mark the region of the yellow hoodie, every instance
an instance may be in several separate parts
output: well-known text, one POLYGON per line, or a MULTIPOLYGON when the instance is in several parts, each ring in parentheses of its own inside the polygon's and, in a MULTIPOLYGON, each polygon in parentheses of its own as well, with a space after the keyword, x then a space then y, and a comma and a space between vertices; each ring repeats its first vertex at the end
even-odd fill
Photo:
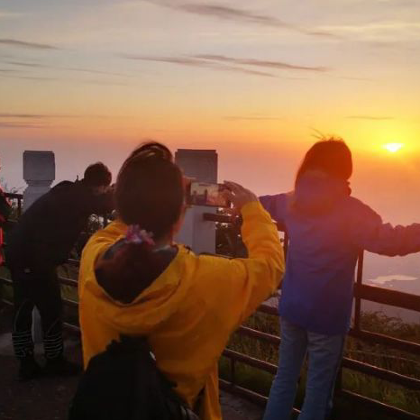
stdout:
POLYGON ((114 300, 97 283, 94 272, 95 262, 106 250, 125 235, 126 225, 119 221, 111 223, 106 229, 96 232, 88 242, 83 252, 80 268, 79 280, 80 320, 82 335, 84 363, 86 367, 91 358, 104 350, 113 339, 119 339, 119 334, 134 335, 147 335, 159 368, 168 378, 177 384, 177 392, 188 404, 193 405, 200 391, 205 388, 200 418, 204 420, 221 420, 221 414, 218 395, 218 360, 231 334, 277 287, 284 272, 284 257, 276 226, 258 201, 246 204, 242 210, 243 221, 242 234, 250 258, 242 259, 230 259, 213 256, 197 256, 182 245, 178 245, 178 253, 164 272, 130 304, 124 304, 114 300))

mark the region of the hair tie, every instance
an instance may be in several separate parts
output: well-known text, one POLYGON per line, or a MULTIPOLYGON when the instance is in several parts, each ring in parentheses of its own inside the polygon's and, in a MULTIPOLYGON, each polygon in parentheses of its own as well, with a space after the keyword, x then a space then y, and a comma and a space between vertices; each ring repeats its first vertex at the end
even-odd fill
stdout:
POLYGON ((143 229, 141 229, 139 225, 129 225, 128 228, 125 239, 127 243, 131 243, 138 244, 146 243, 151 246, 155 246, 155 243, 152 237, 153 237, 153 233, 150 233, 143 229))

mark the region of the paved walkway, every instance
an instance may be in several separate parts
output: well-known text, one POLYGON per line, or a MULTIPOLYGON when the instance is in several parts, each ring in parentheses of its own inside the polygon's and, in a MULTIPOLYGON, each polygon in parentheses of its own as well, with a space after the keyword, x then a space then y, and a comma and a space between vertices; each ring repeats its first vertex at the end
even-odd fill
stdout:
MULTIPOLYGON (((10 322, 9 309, 0 307, 0 420, 66 420, 69 402, 77 386, 78 378, 43 378, 25 383, 17 382, 16 375, 18 366, 13 356, 11 337, 9 330, 10 322)), ((224 420, 260 420, 262 416, 261 409, 252 404, 222 392, 221 399, 224 420)), ((69 336, 66 340, 66 356, 71 360, 80 362, 80 346, 78 340, 69 336)), ((42 350, 38 345, 36 352, 40 354, 42 350)))

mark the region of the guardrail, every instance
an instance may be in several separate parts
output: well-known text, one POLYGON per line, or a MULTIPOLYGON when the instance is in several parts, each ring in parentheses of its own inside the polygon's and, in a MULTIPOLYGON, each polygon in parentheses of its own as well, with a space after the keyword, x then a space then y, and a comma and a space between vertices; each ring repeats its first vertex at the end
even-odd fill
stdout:
MULTIPOLYGON (((398 339, 393 337, 364 330, 361 327, 361 301, 364 300, 420 312, 420 296, 405 293, 362 284, 363 274, 364 253, 360 252, 358 260, 356 279, 354 290, 354 323, 348 335, 370 344, 381 344, 397 350, 403 351, 420 356, 420 344, 413 342, 398 339)), ((235 366, 238 362, 272 374, 276 373, 278 366, 226 348, 223 355, 230 360, 230 380, 221 380, 221 386, 225 389, 242 396, 262 405, 266 405, 267 397, 249 389, 237 385, 235 375, 236 370, 235 366)), ((347 369, 395 384, 411 390, 420 391, 420 380, 353 359, 346 357, 342 361, 341 369, 347 369)), ((341 381, 342 375, 341 370, 336 381, 337 393, 353 401, 367 405, 384 414, 406 420, 420 420, 420 416, 366 397, 344 389, 341 381)), ((236 333, 261 341, 276 345, 280 345, 280 337, 247 327, 241 326, 236 333)), ((204 216, 205 220, 209 220, 220 223, 229 223, 236 226, 236 220, 225 215, 221 217, 213 214, 204 216)), ((258 312, 278 317, 278 312, 277 308, 264 304, 258 308, 258 312)), ((288 238, 283 225, 278 225, 278 230, 284 232, 284 248, 286 254, 288 249, 288 238)))
MULTIPOLYGON (((371 344, 380 344, 419 356, 420 352, 420 344, 361 329, 361 301, 365 300, 420 312, 420 296, 410 294, 362 284, 363 276, 363 253, 360 253, 358 263, 354 295, 355 302, 354 323, 348 335, 371 344)), ((241 363, 272 374, 276 374, 277 366, 273 364, 230 349, 225 349, 223 355, 230 360, 230 380, 220 380, 221 387, 233 393, 243 396, 256 403, 264 405, 267 401, 267 397, 256 392, 238 385, 236 379, 236 363, 241 363)), ((404 375, 353 359, 344 357, 341 368, 347 369, 395 384, 411 390, 420 391, 420 379, 404 375)), ((337 382, 337 393, 350 400, 367 405, 382 413, 399 419, 410 420, 420 420, 420 416, 366 397, 344 389, 342 385, 340 372, 337 382)), ((236 333, 264 342, 273 344, 277 346, 280 344, 280 337, 245 326, 240 326, 236 333)), ((233 229, 238 229, 238 224, 235 218, 224 215, 204 214, 204 220, 233 225, 233 229)), ((277 308, 264 304, 259 307, 257 311, 278 318, 277 308)), ((59 277, 60 283, 77 288, 77 281, 69 278, 59 277)), ((64 305, 75 308, 78 306, 78 302, 63 298, 64 305)), ((80 332, 78 326, 65 323, 65 327, 74 332, 80 332)), ((0 282, 9 286, 13 283, 6 278, 0 277, 0 282)), ((76 260, 70 260, 67 262, 75 267, 80 263, 76 260)), ((288 242, 287 233, 285 233, 284 244, 286 253, 288 242)), ((279 230, 283 230, 283 226, 278 226, 279 230)), ((234 236, 239 240, 239 235, 234 236)))

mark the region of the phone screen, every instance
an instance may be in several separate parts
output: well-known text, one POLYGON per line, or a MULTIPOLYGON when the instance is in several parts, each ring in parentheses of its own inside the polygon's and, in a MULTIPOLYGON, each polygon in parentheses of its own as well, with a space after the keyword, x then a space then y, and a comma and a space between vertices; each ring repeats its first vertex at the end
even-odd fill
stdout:
POLYGON ((198 205, 218 207, 230 207, 230 203, 222 194, 226 187, 222 184, 216 184, 200 182, 192 182, 188 199, 188 204, 194 205, 198 205))

